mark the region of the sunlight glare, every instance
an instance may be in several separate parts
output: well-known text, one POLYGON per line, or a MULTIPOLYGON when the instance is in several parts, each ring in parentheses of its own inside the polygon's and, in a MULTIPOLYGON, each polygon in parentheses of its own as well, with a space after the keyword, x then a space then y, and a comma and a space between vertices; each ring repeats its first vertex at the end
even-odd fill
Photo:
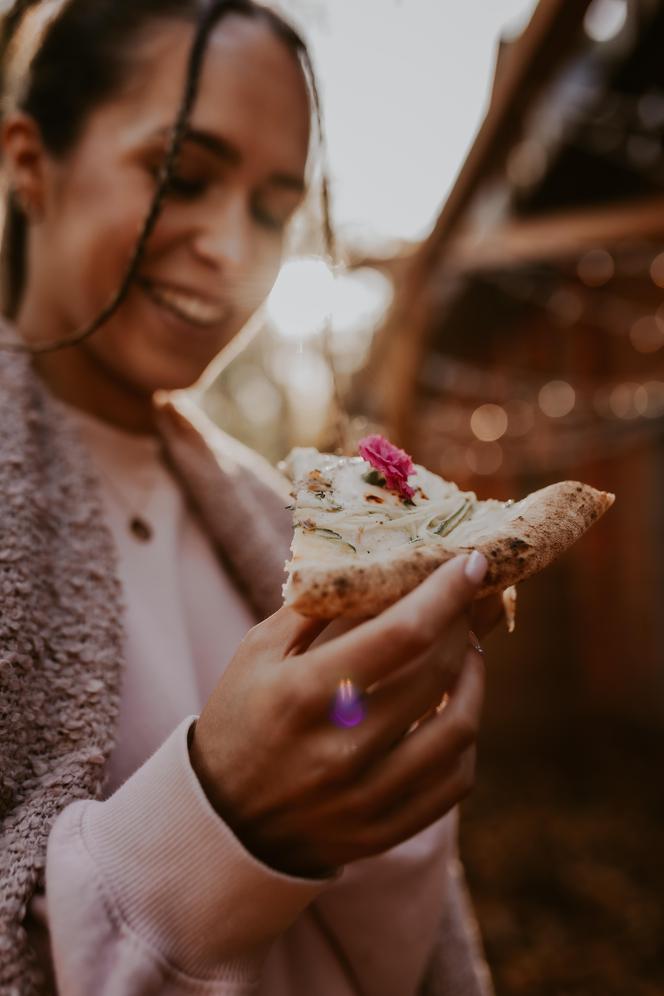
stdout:
POLYGON ((312 337, 322 332, 331 314, 333 301, 334 279, 332 272, 323 260, 313 258, 293 259, 284 264, 266 305, 267 318, 281 337, 291 339, 303 339, 312 337))

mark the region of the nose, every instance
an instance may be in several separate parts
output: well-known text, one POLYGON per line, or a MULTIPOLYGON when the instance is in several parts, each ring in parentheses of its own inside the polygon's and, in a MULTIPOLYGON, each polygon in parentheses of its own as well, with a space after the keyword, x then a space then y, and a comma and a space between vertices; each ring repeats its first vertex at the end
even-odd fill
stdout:
POLYGON ((197 256, 208 265, 222 270, 229 275, 243 272, 251 259, 253 251, 251 219, 243 197, 238 194, 224 198, 223 204, 218 205, 214 211, 208 211, 202 219, 193 241, 193 247, 197 256))

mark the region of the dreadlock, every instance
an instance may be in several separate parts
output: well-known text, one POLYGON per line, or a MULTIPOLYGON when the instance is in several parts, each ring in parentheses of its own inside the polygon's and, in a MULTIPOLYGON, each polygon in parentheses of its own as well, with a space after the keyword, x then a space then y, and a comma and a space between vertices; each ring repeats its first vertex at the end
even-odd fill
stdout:
MULTIPOLYGON (((320 146, 324 150, 324 133, 319 92, 310 54, 301 36, 279 14, 251 0, 71 0, 60 4, 44 32, 14 102, 34 119, 40 128, 44 144, 53 154, 62 154, 72 147, 83 129, 88 114, 117 88, 127 67, 127 43, 149 19, 171 16, 196 20, 196 29, 189 56, 184 90, 150 204, 120 284, 108 304, 86 326, 55 342, 32 344, 15 341, 0 342, 0 349, 41 354, 76 345, 90 337, 116 313, 126 298, 139 269, 148 242, 156 226, 178 165, 178 158, 196 99, 210 32, 229 13, 263 20, 299 59, 309 86, 320 146)), ((26 219, 11 191, 7 199, 5 227, 1 252, 4 265, 3 296, 6 316, 15 319, 25 282, 26 219)), ((55 0, 17 0, 3 21, 0 31, 0 54, 5 78, 27 17, 37 13, 30 8, 45 8, 55 0)), ((330 215, 329 179, 323 163, 321 182, 321 207, 325 253, 333 260, 337 249, 330 215)))

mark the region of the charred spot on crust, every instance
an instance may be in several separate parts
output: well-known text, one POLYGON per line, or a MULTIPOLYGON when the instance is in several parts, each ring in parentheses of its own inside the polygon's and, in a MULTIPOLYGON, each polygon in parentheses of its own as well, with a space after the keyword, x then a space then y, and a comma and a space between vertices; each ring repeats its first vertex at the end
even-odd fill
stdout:
POLYGON ((338 594, 345 594, 348 590, 350 586, 347 577, 342 575, 338 575, 334 577, 333 586, 335 590, 338 594))
POLYGON ((514 552, 521 550, 525 550, 529 548, 530 544, 521 538, 513 537, 508 541, 510 549, 514 552))

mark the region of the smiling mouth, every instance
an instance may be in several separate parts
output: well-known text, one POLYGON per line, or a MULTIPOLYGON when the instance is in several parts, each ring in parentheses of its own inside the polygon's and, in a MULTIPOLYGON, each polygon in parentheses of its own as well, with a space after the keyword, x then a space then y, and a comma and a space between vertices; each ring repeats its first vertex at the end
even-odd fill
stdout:
POLYGON ((198 295, 168 285, 155 283, 144 278, 140 278, 138 283, 152 301, 179 319, 199 328, 207 329, 219 327, 230 317, 231 309, 228 305, 217 302, 213 302, 198 295))

